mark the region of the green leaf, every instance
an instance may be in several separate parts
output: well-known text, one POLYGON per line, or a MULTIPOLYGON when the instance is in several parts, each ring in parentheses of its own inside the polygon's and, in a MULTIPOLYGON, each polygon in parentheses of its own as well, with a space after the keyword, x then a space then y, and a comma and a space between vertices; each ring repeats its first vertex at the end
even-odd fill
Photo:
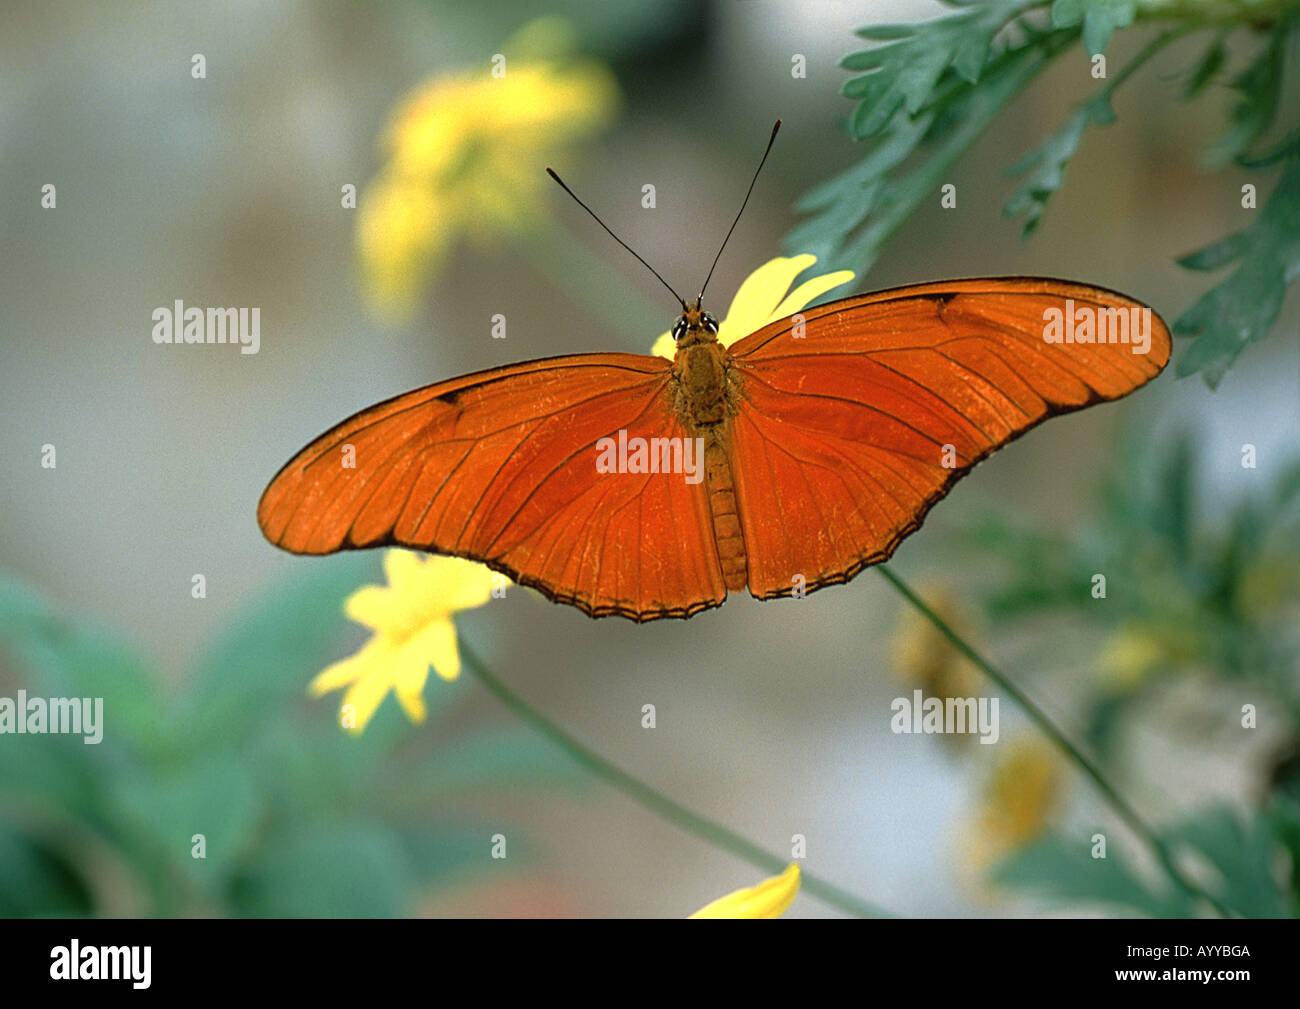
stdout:
POLYGON ((963 534, 968 542, 996 564, 998 569, 1006 573, 1005 580, 988 581, 981 601, 992 621, 1004 621, 1055 608, 1069 608, 1075 605, 1088 584, 1086 573, 1081 576, 1071 558, 1071 545, 1063 538, 1041 530, 1026 527, 1023 522, 1012 521, 1002 513, 990 511, 975 516, 963 526, 963 534))
POLYGON ((478 733, 467 739, 452 742, 436 751, 421 767, 404 778, 406 788, 428 796, 474 790, 491 790, 518 784, 543 784, 559 781, 585 781, 581 768, 565 751, 533 730, 512 727, 478 733))
POLYGON ((1022 235, 1027 236, 1037 227, 1049 197, 1063 185, 1065 168, 1076 152, 1084 133, 1090 125, 1104 126, 1115 122, 1116 116, 1111 103, 1115 91, 1155 53, 1175 37, 1176 32, 1166 32, 1153 39, 1089 101, 1083 104, 1058 132, 1052 135, 1036 149, 1007 170, 1007 176, 1023 175, 1032 168, 1036 169, 1003 208, 1003 216, 1027 215, 1022 235))
POLYGON ((21 747, 4 737, 9 745, 0 745, 0 777, 9 792, 54 805, 66 813, 96 823, 101 823, 101 795, 108 771, 105 762, 96 758, 98 746, 84 744, 81 737, 45 735, 25 737, 21 747))
POLYGON ((1261 55, 1234 79, 1231 86, 1238 93, 1238 100, 1230 115, 1230 126, 1226 133, 1206 151, 1205 160, 1210 167, 1219 168, 1233 161, 1243 162, 1250 160, 1247 150, 1265 134, 1274 121, 1280 104, 1284 73, 1284 66, 1289 37, 1300 25, 1300 18, 1293 17, 1282 22, 1272 31, 1261 55))
POLYGON ((1167 841, 1190 845, 1206 856, 1222 874, 1222 885, 1208 887, 1234 911, 1247 918, 1286 917, 1289 912, 1289 900, 1273 875, 1274 859, 1280 848, 1267 816, 1258 816, 1248 829, 1232 810, 1220 808, 1200 814, 1167 834, 1167 841))
POLYGON ((996 116, 1070 40, 1066 34, 1026 31, 1021 43, 994 53, 974 86, 952 71, 946 71, 940 83, 941 95, 914 118, 899 110, 874 142, 862 162, 811 191, 797 205, 813 215, 787 235, 784 245, 792 253, 810 252, 818 256, 820 269, 853 269, 860 277, 869 269, 890 238, 922 201, 934 197, 954 164, 996 116), (924 150, 925 158, 916 165, 905 164, 916 152, 924 150))
POLYGON ((1048 200, 1063 184, 1065 167, 1076 152, 1083 135, 1090 125, 1108 125, 1116 119, 1110 100, 1111 91, 1107 89, 1091 101, 1084 104, 1059 131, 1048 138, 1037 148, 1006 171, 1007 176, 1022 175, 1034 168, 1024 183, 1003 207, 1003 215, 1009 217, 1026 214, 1022 235, 1027 236, 1036 229, 1048 200))
POLYGON ((261 596, 246 607, 206 650, 196 666, 185 720, 192 733, 191 743, 197 750, 217 739, 237 747, 259 724, 282 713, 286 705, 304 698, 311 678, 338 655, 345 634, 359 630, 343 614, 343 601, 361 585, 377 579, 376 557, 371 554, 348 554, 337 557, 313 559, 309 567, 261 596))
POLYGON ((1127 27, 1132 24, 1136 11, 1136 0, 1055 0, 1051 8, 1051 23, 1054 28, 1072 28, 1082 23, 1082 38, 1085 49, 1090 57, 1104 52, 1115 30, 1127 27))
POLYGON ((1291 889, 1291 917, 1300 914, 1300 788, 1296 788, 1294 783, 1282 782, 1278 793, 1273 796, 1272 803, 1266 814, 1274 835, 1285 851, 1288 864, 1291 889))
POLYGON ((802 211, 821 211, 805 223, 792 230, 785 240, 786 247, 796 253, 808 252, 818 256, 819 265, 826 268, 836 255, 845 237, 860 225, 871 212, 890 172, 909 156, 923 137, 931 121, 928 116, 898 124, 876 144, 860 164, 810 191, 795 206, 802 211))
POLYGON ((415 881, 404 846, 396 833, 381 825, 342 823, 302 824, 285 836, 272 840, 267 857, 237 882, 234 893, 237 910, 240 915, 260 917, 377 918, 396 917, 406 912, 414 895, 415 881))
POLYGON ((159 699, 159 681, 147 659, 117 634, 62 615, 32 588, 0 575, 0 638, 34 678, 27 686, 29 696, 103 699, 103 723, 103 746, 126 745, 149 751, 163 747, 170 722, 159 699))
POLYGON ((64 861, 31 838, 0 819, 0 914, 6 918, 49 917, 79 915, 91 912, 92 898, 84 883, 64 861))
POLYGON ((1184 100, 1191 99, 1201 92, 1206 85, 1215 78, 1225 63, 1228 55, 1223 33, 1213 39, 1195 68, 1189 76, 1181 94, 1184 100))
POLYGON ((856 33, 871 40, 889 40, 886 44, 848 54, 840 63, 845 69, 868 71, 845 82, 842 93, 860 100, 851 120, 852 135, 860 139, 880 133, 901 109, 910 117, 926 106, 943 73, 950 68, 969 84, 979 80, 994 36, 1023 10, 1032 5, 1032 0, 994 0, 962 7, 955 12, 915 25, 884 25, 861 29, 856 33))
POLYGON ((121 827, 132 839, 130 848, 145 850, 183 870, 196 884, 215 892, 238 861, 247 854, 261 804, 251 774, 238 754, 209 752, 192 765, 175 768, 120 769, 110 783, 108 800, 121 827), (193 836, 204 835, 205 858, 192 858, 193 836))
POLYGON ((1048 835, 1020 849, 994 867, 993 878, 1000 885, 1033 897, 1064 905, 1100 905, 1129 909, 1153 918, 1192 917, 1194 909, 1189 899, 1179 892, 1160 895, 1153 893, 1128 870, 1118 853, 1112 849, 1105 858, 1092 859, 1088 842, 1077 840, 1068 840, 1058 835, 1048 835))
POLYGON ((1177 260, 1178 264, 1187 269, 1207 272, 1216 270, 1247 253, 1251 244, 1251 237, 1248 231, 1242 231, 1230 236, 1199 251, 1182 257, 1177 260))
POLYGON ((1151 509, 1153 528, 1169 547, 1170 554, 1175 563, 1184 563, 1189 559, 1192 545, 1192 531, 1196 469, 1196 457, 1189 431, 1182 431, 1174 438, 1172 447, 1164 457, 1158 472, 1159 486, 1156 493, 1159 504, 1151 509))
MULTIPOLYGON (((442 825, 409 831, 403 834, 403 844, 421 885, 427 888, 431 885, 445 885, 471 877, 493 864, 490 840, 497 828, 442 825)), ((511 857, 527 857, 530 853, 524 837, 510 837, 508 852, 511 857)))
POLYGON ((1211 269, 1236 260, 1236 272, 1203 295, 1174 322, 1174 335, 1195 340, 1181 357, 1176 370, 1180 377, 1200 372, 1208 385, 1213 389, 1245 348, 1266 336, 1279 315, 1288 285, 1300 272, 1300 159, 1290 161, 1269 199, 1249 228, 1180 260, 1180 264, 1192 269, 1211 269))

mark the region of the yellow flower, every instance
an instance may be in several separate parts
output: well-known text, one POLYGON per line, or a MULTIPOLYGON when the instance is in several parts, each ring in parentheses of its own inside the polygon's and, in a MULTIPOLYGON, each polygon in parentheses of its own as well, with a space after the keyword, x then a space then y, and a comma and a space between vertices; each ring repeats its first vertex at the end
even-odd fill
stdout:
POLYGON ((543 215, 547 163, 563 163, 567 147, 610 123, 619 100, 614 76, 602 62, 573 57, 574 36, 564 21, 545 17, 530 24, 503 47, 504 64, 492 64, 433 77, 416 88, 397 105, 385 135, 386 164, 366 189, 359 211, 357 239, 368 293, 377 309, 391 318, 404 318, 415 307, 422 281, 443 262, 457 238, 464 236, 481 242, 532 227, 543 215))
MULTIPOLYGON (((921 688, 925 695, 942 699, 974 697, 979 694, 982 681, 975 667, 933 623, 913 607, 907 606, 902 610, 893 641, 894 673, 902 683, 921 688)), ((966 641, 974 640, 974 621, 955 595, 946 585, 937 582, 921 586, 919 594, 942 619, 966 641)), ((962 745, 973 740, 973 735, 953 733, 942 737, 948 745, 962 745)))
POLYGON ((692 914, 689 918, 746 918, 771 919, 780 917, 789 907, 797 894, 800 883, 800 871, 797 863, 791 863, 782 874, 767 879, 752 887, 740 889, 714 901, 692 914))
POLYGON ((1157 634, 1138 626, 1125 626, 1112 635, 1100 652, 1097 661, 1102 680, 1111 688, 1120 692, 1128 692, 1136 688, 1152 671, 1168 661, 1170 653, 1166 643, 1157 634))
POLYGON ((970 852, 975 867, 983 868, 1040 835, 1062 800, 1062 771, 1057 753, 1046 740, 1038 736, 1026 736, 1010 742, 1000 757, 983 792, 970 852))
MULTIPOLYGON (((740 285, 726 314, 719 324, 719 340, 723 346, 728 346, 768 324, 798 312, 823 294, 854 279, 853 271, 838 271, 811 278, 790 292, 790 286, 799 275, 816 263, 817 257, 808 253, 792 257, 776 257, 756 270, 740 285)), ((672 359, 675 353, 675 345, 670 332, 665 332, 654 342, 652 354, 672 359)))
POLYGON ((353 732, 361 732, 391 688, 411 721, 423 721, 426 711, 422 695, 430 665, 443 679, 454 680, 460 673, 460 659, 452 616, 457 611, 481 606, 491 598, 495 574, 481 564, 456 558, 421 554, 395 549, 385 552, 384 566, 389 586, 364 585, 345 601, 345 614, 375 631, 373 638, 355 655, 323 670, 312 682, 308 690, 314 697, 347 686, 340 712, 341 725, 353 732))

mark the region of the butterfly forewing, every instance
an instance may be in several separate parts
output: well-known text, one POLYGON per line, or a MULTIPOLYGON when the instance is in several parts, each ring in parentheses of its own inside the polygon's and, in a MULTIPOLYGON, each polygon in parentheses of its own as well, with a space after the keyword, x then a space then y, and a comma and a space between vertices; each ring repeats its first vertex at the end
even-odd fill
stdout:
POLYGON ((1160 317, 1130 298, 1095 287, 1048 279, 998 278, 913 286, 834 302, 767 326, 731 347, 739 405, 727 444, 747 556, 750 592, 762 599, 844 581, 865 566, 885 560, 959 478, 985 456, 1049 417, 1128 394, 1158 374, 1170 356, 1169 333, 1160 317), (1117 328, 1121 310, 1128 343, 1047 342, 1045 331, 1053 337, 1083 336, 1089 318, 1117 328))
POLYGON ((592 615, 618 614, 637 619, 689 615, 722 602, 726 593, 714 543, 705 483, 687 481, 681 472, 597 472, 597 446, 602 438, 686 439, 672 408, 669 362, 656 357, 599 353, 531 362, 425 387, 363 411, 316 439, 285 466, 264 493, 258 515, 265 536, 288 551, 313 554, 390 544, 478 559, 559 601, 572 603, 592 615))

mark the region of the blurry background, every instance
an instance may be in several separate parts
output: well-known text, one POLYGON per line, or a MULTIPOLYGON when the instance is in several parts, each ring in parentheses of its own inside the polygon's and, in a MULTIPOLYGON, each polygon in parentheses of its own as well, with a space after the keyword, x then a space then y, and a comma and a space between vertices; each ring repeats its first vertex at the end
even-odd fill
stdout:
MULTIPOLYGON (((547 219, 528 237, 457 241, 404 320, 373 311, 357 260, 357 211, 339 205, 342 185, 366 186, 383 168, 382 133, 403 95, 436 74, 488 73, 491 57, 533 16, 560 12, 576 27, 579 52, 610 67, 622 98, 611 124, 568 150, 565 180, 677 288, 697 287, 736 210, 775 117, 786 125, 709 291, 720 315, 741 279, 781 250, 796 197, 863 154, 840 127, 852 104, 837 94, 859 24, 933 16, 931 2, 569 2, 558 4, 65 4, 11 5, 0 45, 0 159, 5 267, 0 276, 3 526, 0 567, 62 613, 125 637, 152 665, 136 689, 157 695, 160 745, 140 725, 129 756, 117 749, 111 701, 104 744, 73 755, 125 794, 140 834, 123 833, 122 814, 101 810, 91 827, 65 816, 76 782, 29 788, 38 740, 2 737, 0 913, 42 913, 42 896, 13 881, 57 877, 70 906, 183 913, 323 913, 681 915, 762 875, 554 759, 554 774, 465 773, 460 788, 406 794, 413 773, 460 747, 522 746, 510 715, 470 680, 429 683, 430 704, 448 709, 426 726, 407 726, 390 698, 372 732, 392 748, 347 739, 332 725, 338 698, 305 699, 309 676, 364 640, 339 613, 333 639, 299 650, 282 689, 229 716, 260 725, 255 765, 237 784, 239 816, 214 813, 207 779, 169 778, 170 813, 133 776, 185 749, 187 768, 222 765, 240 735, 199 728, 194 676, 241 683, 214 644, 307 578, 335 577, 335 595, 379 576, 378 556, 313 561, 282 554, 262 540, 253 513, 276 468, 313 436, 358 408, 421 384, 517 360, 576 351, 646 349, 676 314, 668 295, 556 188, 544 192, 547 219), (311 763, 321 747, 338 768, 359 760, 394 797, 388 806, 311 805, 323 822, 348 822, 333 848, 271 844, 301 798, 268 790, 269 766, 301 760, 298 789, 334 787, 311 763), (127 841, 166 821, 177 859, 213 816, 231 828, 228 870, 239 884, 157 902, 174 883, 131 869, 127 841), (261 307, 261 349, 155 346, 150 313, 173 303, 261 307), (403 844, 427 823, 462 825, 465 854, 446 873, 386 872, 385 859, 419 861, 403 844), (347 877, 360 850, 393 891, 392 902, 311 901, 324 873, 347 877), (505 862, 488 859, 489 834, 519 839, 505 862), (57 210, 39 207, 43 184, 57 185, 57 210), (508 339, 490 338, 495 313, 507 316, 508 339), (56 445, 57 469, 40 467, 42 445, 56 445), (807 79, 791 77, 793 53, 807 56, 807 79), (192 54, 206 56, 206 80, 191 77, 192 54), (207 598, 191 598, 193 574, 206 576, 207 598), (640 205, 645 183, 656 186, 655 209, 640 205)), ((872 572, 797 602, 731 601, 687 622, 594 621, 521 590, 457 619, 462 634, 506 681, 603 756, 783 857, 796 833, 807 837, 806 869, 902 914, 1021 914, 1030 906, 980 880, 989 788, 1001 746, 964 746, 889 732, 890 700, 912 691, 895 658, 909 631, 898 596, 872 572), (640 728, 645 703, 657 705, 657 729, 640 728)), ((1107 524, 1102 492, 1127 442, 1155 470, 1185 430, 1196 450, 1196 521, 1212 529, 1249 495, 1268 495, 1294 455, 1300 385, 1292 298, 1272 338, 1244 354, 1216 392, 1168 373, 1128 401, 1056 420, 979 466, 901 548, 892 566, 920 587, 964 602, 979 643, 1072 731, 1086 728, 1075 701, 1090 690, 1114 631, 1067 613, 999 624, 980 614, 980 595, 1003 570, 966 530, 977 514, 1060 535, 1107 524), (1242 444, 1257 446, 1259 468, 1241 468, 1242 444)), ((953 173, 958 209, 932 202, 914 216, 857 291, 958 275, 1032 273, 1086 280, 1134 294, 1172 320, 1208 285, 1171 261, 1244 225, 1239 172, 1203 173, 1194 156, 1219 130, 1227 97, 1181 106, 1164 78, 1187 69, 1196 51, 1174 47, 1119 94, 1117 124, 1089 132, 1038 233, 1027 242, 999 211, 1012 186, 1000 174, 1094 90, 1076 49, 1017 101, 953 173)), ((1125 792, 1156 821, 1215 797, 1242 806, 1259 794, 1288 740, 1279 722, 1206 740, 1204 718, 1267 699, 1190 658, 1188 675, 1144 697, 1140 715, 1120 725, 1109 765, 1125 792)), ((1126 837, 1073 769, 1052 786, 1051 822, 1084 838, 1100 827, 1126 837)), ((29 662, 0 651, 0 695, 33 685, 29 662)), ((1004 698, 1002 742, 1033 735, 1004 698)), ((805 895, 792 915, 836 913, 805 895)), ((1137 44, 1124 34, 1111 47, 1115 64, 1137 44)))

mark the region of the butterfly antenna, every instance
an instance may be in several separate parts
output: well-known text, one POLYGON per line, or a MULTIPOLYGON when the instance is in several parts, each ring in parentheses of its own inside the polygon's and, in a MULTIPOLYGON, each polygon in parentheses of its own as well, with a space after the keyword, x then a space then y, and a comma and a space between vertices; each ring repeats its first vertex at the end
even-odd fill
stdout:
POLYGON ((743 213, 764 164, 772 148, 782 121, 778 119, 774 125, 767 147, 752 180, 741 207, 717 254, 697 300, 702 299, 704 291, 723 252, 743 213))
POLYGON ((555 182, 571 197, 617 242, 630 253, 650 271, 670 292, 685 310, 687 304, 657 271, 619 237, 580 199, 572 191, 551 168, 547 167, 546 171, 555 182))

